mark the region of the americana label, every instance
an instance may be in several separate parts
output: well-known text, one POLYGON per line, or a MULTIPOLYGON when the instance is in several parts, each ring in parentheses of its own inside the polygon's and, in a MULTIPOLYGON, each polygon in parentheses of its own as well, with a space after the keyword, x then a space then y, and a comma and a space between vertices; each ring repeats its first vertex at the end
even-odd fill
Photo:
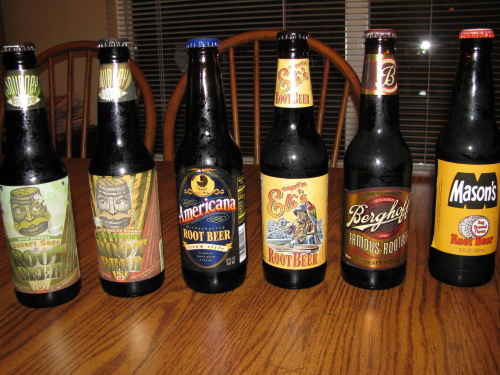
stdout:
POLYGON ((498 203, 498 177, 500 173, 500 163, 483 165, 461 164, 438 160, 436 187, 436 197, 433 240, 432 246, 441 251, 455 255, 472 256, 478 256, 492 253, 496 250, 498 239, 498 224, 500 211, 498 203))
POLYGON ((246 219, 245 198, 245 182, 243 174, 233 175, 222 169, 192 166, 181 170, 177 178, 179 210, 178 214, 181 244, 181 258, 183 267, 196 271, 220 272, 236 268, 247 258, 245 226, 246 219))
POLYGON ((406 262, 409 232, 410 195, 410 189, 398 187, 389 187, 385 188, 374 188, 345 191, 345 198, 343 236, 342 253, 343 261, 357 268, 372 269, 386 269, 398 267, 406 262))
POLYGON ((68 177, 48 183, 26 186, 0 186, 0 199, 2 210, 2 214, 7 240, 9 257, 15 289, 20 292, 33 294, 53 292, 70 286, 79 280, 80 273, 75 232, 68 177))
POLYGON ((118 63, 104 64, 100 65, 99 77, 98 98, 98 102, 118 102, 134 100, 136 99, 136 91, 135 84, 130 67, 128 62, 124 63, 118 63))
POLYGON ((314 268, 326 263, 328 213, 327 209, 328 195, 328 175, 311 178, 283 179, 261 174, 262 192, 262 222, 263 244, 263 260, 269 265, 284 269, 297 270, 314 268))
POLYGON ((309 59, 278 59, 275 97, 274 104, 276 107, 291 108, 296 108, 309 107, 313 106, 312 86, 310 76, 309 59))
POLYGON ((5 93, 5 110, 20 110, 37 109, 45 107, 39 78, 36 70, 7 70, 5 73, 4 85, 5 93))
POLYGON ((160 273, 164 265, 156 168, 141 173, 116 177, 89 175, 90 181, 91 201, 95 230, 99 271, 102 278, 114 282, 134 282, 149 279, 160 273))
POLYGON ((397 65, 394 55, 390 54, 366 54, 364 62, 361 93, 368 95, 393 95, 398 94, 397 65))

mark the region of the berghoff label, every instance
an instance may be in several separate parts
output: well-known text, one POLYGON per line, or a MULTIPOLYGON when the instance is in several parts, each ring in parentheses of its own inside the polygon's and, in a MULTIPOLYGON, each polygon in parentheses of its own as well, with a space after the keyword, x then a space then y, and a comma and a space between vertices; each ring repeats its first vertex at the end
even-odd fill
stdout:
POLYGON ((326 233, 328 222, 327 208, 328 196, 328 175, 312 178, 283 179, 261 174, 262 190, 262 223, 263 243, 263 258, 266 263, 272 266, 284 269, 297 270, 308 269, 318 267, 326 262, 327 237, 326 233))
POLYGON ((126 175, 118 177, 90 175, 91 200, 97 245, 99 273, 102 278, 114 282, 134 282, 148 279, 154 277, 162 271, 164 266, 162 241, 161 232, 156 169, 132 175, 126 175))
POLYGON ((344 230, 342 251, 343 261, 355 267, 367 269, 387 269, 397 267, 405 263, 408 244, 408 237, 410 202, 410 189, 398 187, 389 187, 385 188, 373 188, 345 191, 344 230))
POLYGON ((112 63, 110 64, 104 64, 100 65, 99 79, 98 98, 98 102, 118 102, 134 100, 136 99, 136 92, 135 85, 129 65, 129 63, 112 63))
POLYGON ((398 87, 396 63, 394 55, 390 54, 366 54, 364 62, 361 93, 368 95, 394 95, 398 94, 398 87))
POLYGON ((68 177, 44 184, 26 186, 0 186, 0 199, 2 210, 2 214, 7 240, 9 256, 15 289, 24 293, 44 293, 57 291, 70 286, 79 280, 80 274, 73 216, 68 177))
POLYGON ((5 73, 5 110, 23 110, 43 108, 44 104, 39 78, 36 70, 23 70, 15 71, 7 70, 5 73))
POLYGON ((313 98, 308 59, 278 59, 275 99, 273 104, 277 107, 290 108, 296 108, 309 107, 313 106, 313 98))
POLYGON ((181 240, 181 257, 183 267, 195 271, 208 271, 218 272, 230 270, 239 266, 247 258, 245 230, 246 213, 245 204, 245 183, 243 173, 233 176, 223 169, 192 166, 181 170, 177 178, 179 210, 178 214, 181 240))
POLYGON ((498 238, 498 225, 500 209, 498 203, 498 177, 500 173, 500 163, 483 165, 461 164, 438 160, 436 191, 436 203, 432 247, 447 253, 465 256, 478 256, 492 253, 496 250, 498 238))

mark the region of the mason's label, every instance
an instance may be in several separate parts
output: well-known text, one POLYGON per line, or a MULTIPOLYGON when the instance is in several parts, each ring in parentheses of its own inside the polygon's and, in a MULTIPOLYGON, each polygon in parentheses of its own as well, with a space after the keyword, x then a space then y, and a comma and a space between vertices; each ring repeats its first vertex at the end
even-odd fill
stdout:
POLYGON ((118 177, 89 175, 90 181, 91 201, 95 230, 99 271, 102 278, 114 282, 134 282, 148 279, 154 277, 162 271, 164 266, 156 169, 132 175, 126 175, 118 177))
POLYGON ((313 106, 312 88, 311 83, 309 65, 309 59, 278 59, 275 99, 273 104, 277 107, 290 108, 296 108, 309 107, 313 106))
POLYGON ((396 63, 394 55, 390 54, 366 54, 364 62, 361 93, 368 95, 391 95, 398 94, 398 85, 396 63))
POLYGON ((327 209, 328 195, 328 175, 312 178, 284 179, 261 174, 262 190, 262 222, 263 244, 263 258, 265 262, 272 266, 284 269, 297 270, 314 268, 326 263, 328 213, 327 209))
POLYGON ((128 61, 127 63, 121 63, 101 64, 99 74, 98 101, 101 102, 117 102, 135 100, 136 98, 136 92, 135 85, 128 61))
POLYGON ((498 177, 500 173, 500 163, 483 165, 461 164, 438 160, 436 191, 436 201, 434 225, 434 232, 432 246, 441 251, 452 254, 467 256, 476 256, 490 254, 496 250, 498 238, 498 225, 500 209, 498 203, 498 177))
POLYGON ((44 107, 43 97, 38 75, 36 70, 16 70, 18 71, 7 70, 5 73, 5 109, 10 110, 19 110, 36 109, 44 107))
POLYGON ((245 206, 245 183, 243 173, 234 176, 222 169, 193 166, 189 168, 183 168, 177 177, 179 210, 178 214, 181 243, 181 258, 183 267, 196 271, 220 272, 236 268, 247 258, 245 230, 246 213, 245 206))
POLYGON ((7 240, 9 257, 15 290, 25 293, 45 293, 60 290, 70 286, 79 280, 80 273, 68 177, 44 184, 25 186, 12 186, 0 185, 0 199, 2 210, 2 214, 7 240))
POLYGON ((383 270, 398 267, 405 263, 408 244, 408 236, 410 204, 410 189, 398 187, 389 187, 385 188, 374 188, 345 191, 345 200, 343 234, 342 258, 345 263, 358 268, 383 270))

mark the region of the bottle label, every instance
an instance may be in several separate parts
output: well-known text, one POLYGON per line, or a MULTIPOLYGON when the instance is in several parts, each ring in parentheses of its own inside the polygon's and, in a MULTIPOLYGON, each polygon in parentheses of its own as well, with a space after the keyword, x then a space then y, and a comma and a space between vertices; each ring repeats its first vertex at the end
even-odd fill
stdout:
POLYGON ((318 267, 326 262, 327 234, 328 217, 327 213, 328 191, 328 175, 311 178, 288 179, 272 177, 261 173, 262 191, 262 222, 263 244, 263 260, 270 265, 278 268, 294 270, 308 269, 318 267))
POLYGON ((80 273, 73 216, 68 176, 59 180, 42 184, 26 186, 12 186, 0 185, 0 198, 3 221, 7 238, 9 258, 13 277, 14 287, 19 292, 32 294, 53 292, 70 286, 79 280, 80 273))
POLYGON ((492 253, 496 250, 498 237, 498 224, 500 211, 498 203, 498 177, 500 173, 500 163, 482 165, 453 163, 438 159, 434 227, 432 247, 444 252, 451 254, 466 256, 478 256, 492 253))
POLYGON ((405 263, 409 236, 410 189, 401 187, 389 187, 385 188, 371 188, 345 191, 345 200, 342 253, 343 261, 356 268, 383 270, 398 267, 405 263))
POLYGON ((313 100, 309 66, 309 60, 307 59, 278 59, 275 99, 273 104, 277 107, 288 108, 300 108, 313 106, 313 100))
POLYGON ((368 95, 394 95, 398 94, 398 85, 396 63, 395 58, 393 54, 366 54, 364 62, 361 93, 368 95))
POLYGON ((44 107, 44 101, 37 71, 33 69, 34 70, 9 70, 5 71, 5 110, 19 110, 38 109, 44 107))
POLYGON ((182 266, 188 269, 200 272, 217 272, 226 271, 237 267, 247 258, 245 227, 246 216, 245 201, 245 183, 243 173, 233 176, 223 169, 192 166, 181 170, 177 178, 178 186, 179 218, 182 266))
POLYGON ((98 264, 100 275, 103 279, 115 282, 135 282, 152 278, 161 272, 164 266, 156 169, 152 169, 138 174, 115 177, 90 175, 90 181, 91 201, 97 246, 98 264))
POLYGON ((98 100, 100 102, 120 102, 134 100, 136 99, 136 90, 134 81, 128 61, 124 63, 119 63, 101 64, 100 67, 99 77, 98 100))

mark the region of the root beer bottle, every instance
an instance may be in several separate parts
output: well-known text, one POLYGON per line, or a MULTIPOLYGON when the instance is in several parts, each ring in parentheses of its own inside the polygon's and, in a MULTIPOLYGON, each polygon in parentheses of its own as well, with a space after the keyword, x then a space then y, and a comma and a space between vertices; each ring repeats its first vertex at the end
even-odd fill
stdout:
POLYGON ((189 59, 186 100, 186 127, 184 139, 176 153, 175 162, 175 172, 177 179, 179 210, 179 227, 181 243, 182 274, 187 286, 196 291, 206 293, 218 293, 233 290, 242 284, 246 278, 247 258, 245 228, 246 217, 245 204, 245 184, 241 154, 228 129, 225 104, 218 55, 218 40, 213 38, 200 38, 187 41, 189 59))
POLYGON ((72 299, 79 294, 81 282, 68 175, 64 165, 51 145, 46 111, 36 68, 35 46, 31 43, 4 46, 2 50, 5 73, 5 112, 6 150, 0 169, 0 200, 15 293, 20 303, 29 307, 47 307, 59 305, 72 299))
POLYGON ((438 138, 436 150, 437 161, 436 172, 436 190, 433 235, 428 264, 431 275, 442 282, 459 286, 478 286, 490 281, 494 272, 495 254, 498 238, 499 209, 498 200, 498 182, 500 175, 500 134, 495 122, 493 82, 491 63, 491 51, 494 34, 491 29, 468 29, 460 32, 460 56, 454 86, 449 121, 438 138))
POLYGON ((349 283, 355 286, 368 289, 384 289, 396 286, 402 282, 405 276, 412 169, 412 161, 410 152, 400 132, 399 125, 399 106, 398 87, 395 54, 395 32, 390 29, 372 29, 365 31, 365 50, 360 107, 359 129, 347 149, 344 162, 344 186, 345 190, 342 253, 342 277, 349 283))
POLYGON ((295 289, 311 287, 318 284, 324 280, 326 269, 328 186, 328 157, 325 145, 315 128, 313 112, 313 102, 311 80, 309 68, 307 33, 294 31, 284 31, 277 34, 278 46, 277 72, 274 105, 274 125, 262 148, 261 159, 262 203, 263 265, 265 280, 278 287, 295 289))
POLYGON ((98 93, 98 144, 97 151, 91 161, 89 171, 91 199, 97 248, 97 254, 101 285, 106 292, 112 295, 122 297, 132 297, 139 296, 155 291, 162 285, 164 278, 163 250, 158 195, 157 177, 155 163, 140 137, 136 101, 135 85, 129 65, 129 56, 128 41, 124 39, 103 39, 98 42, 100 65, 98 93))

